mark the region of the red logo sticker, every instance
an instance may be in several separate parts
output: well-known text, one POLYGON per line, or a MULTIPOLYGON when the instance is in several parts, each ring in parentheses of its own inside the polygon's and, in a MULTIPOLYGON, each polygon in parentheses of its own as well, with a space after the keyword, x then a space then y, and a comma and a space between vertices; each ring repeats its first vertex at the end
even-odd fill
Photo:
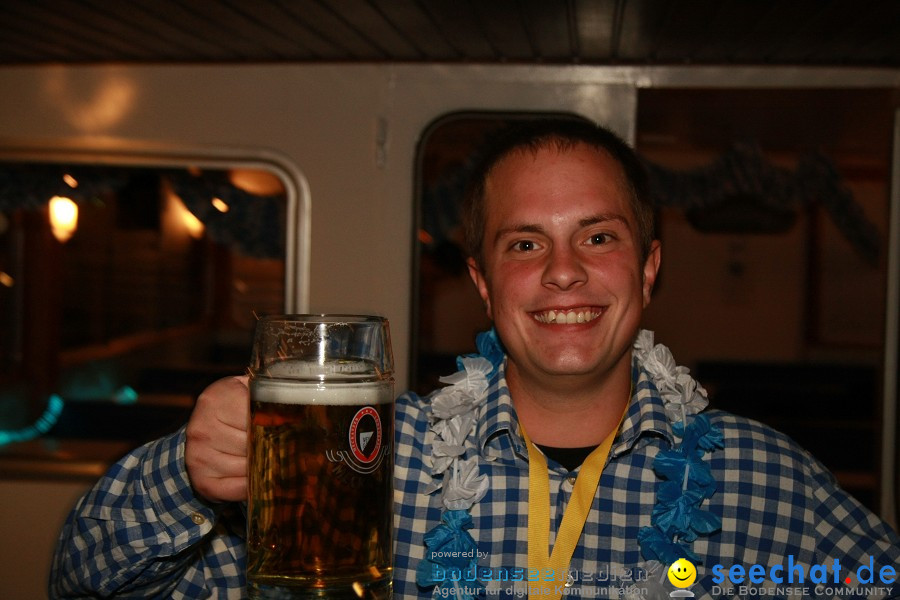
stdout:
POLYGON ((349 442, 353 456, 363 464, 368 464, 377 458, 382 444, 382 428, 379 415, 373 407, 364 407, 357 412, 353 418, 349 430, 349 442))

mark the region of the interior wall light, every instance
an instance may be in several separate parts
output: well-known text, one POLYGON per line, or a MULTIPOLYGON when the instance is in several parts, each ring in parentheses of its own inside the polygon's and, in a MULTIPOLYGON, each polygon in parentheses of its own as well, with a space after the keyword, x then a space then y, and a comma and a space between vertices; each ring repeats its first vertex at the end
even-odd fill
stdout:
POLYGON ((219 212, 223 213, 227 213, 230 208, 228 204, 224 201, 217 197, 211 199, 211 203, 219 212))
POLYGON ((172 209, 180 220, 190 236, 195 239, 201 239, 205 232, 205 226, 185 205, 179 196, 173 193, 172 209))
POLYGON ((64 243, 69 240, 77 229, 78 213, 78 206, 70 198, 59 196, 55 196, 49 200, 49 208, 51 229, 53 234, 59 241, 64 243))

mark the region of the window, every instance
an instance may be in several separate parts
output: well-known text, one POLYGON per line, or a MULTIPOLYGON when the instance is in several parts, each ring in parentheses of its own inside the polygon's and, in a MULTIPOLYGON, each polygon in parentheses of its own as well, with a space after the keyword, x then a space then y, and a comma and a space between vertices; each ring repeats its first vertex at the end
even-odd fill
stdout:
POLYGON ((198 392, 218 377, 244 372, 249 359, 249 342, 256 315, 292 311, 293 284, 287 272, 291 203, 296 201, 294 187, 281 176, 258 166, 141 166, 71 162, 6 162, 0 163, 0 428, 9 442, 35 435, 34 421, 57 402, 50 436, 62 438, 109 438, 138 443, 174 429, 186 420, 198 392), (75 216, 67 230, 57 211, 75 216))

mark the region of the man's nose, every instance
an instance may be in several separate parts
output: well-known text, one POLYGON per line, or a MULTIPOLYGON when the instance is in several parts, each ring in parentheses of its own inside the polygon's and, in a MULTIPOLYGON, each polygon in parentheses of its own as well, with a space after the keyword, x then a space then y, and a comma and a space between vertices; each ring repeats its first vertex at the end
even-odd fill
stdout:
POLYGON ((578 286, 587 280, 587 273, 582 264, 581 260, 576 251, 568 246, 554 246, 548 254, 542 280, 543 285, 557 288, 563 290, 578 286))

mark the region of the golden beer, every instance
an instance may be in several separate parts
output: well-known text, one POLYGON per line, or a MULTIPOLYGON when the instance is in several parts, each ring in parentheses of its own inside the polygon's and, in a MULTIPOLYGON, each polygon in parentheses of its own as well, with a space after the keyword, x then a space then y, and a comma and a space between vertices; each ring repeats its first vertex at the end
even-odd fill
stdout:
POLYGON ((327 384, 256 375, 251 378, 251 411, 249 436, 248 585, 252 598, 391 598, 392 535, 393 393, 391 381, 328 378, 327 384))

